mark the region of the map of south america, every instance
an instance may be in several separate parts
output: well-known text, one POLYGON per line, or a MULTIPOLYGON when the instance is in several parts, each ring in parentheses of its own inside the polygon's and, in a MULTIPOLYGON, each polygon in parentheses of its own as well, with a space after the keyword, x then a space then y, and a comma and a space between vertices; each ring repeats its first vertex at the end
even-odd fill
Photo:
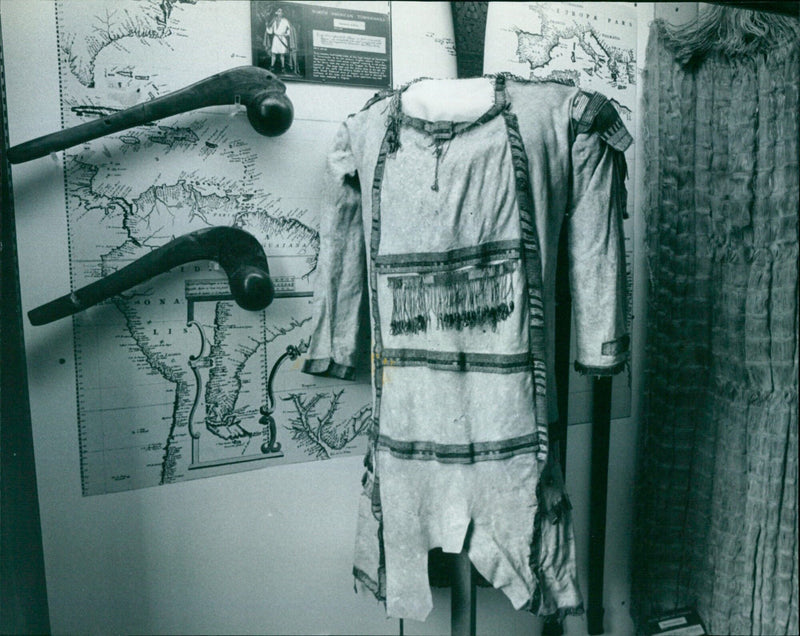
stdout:
MULTIPOLYGON (((315 145, 317 156, 325 148, 301 135, 270 141, 255 134, 237 107, 221 112, 193 112, 133 128, 64 152, 64 178, 73 289, 88 284, 188 232, 212 226, 233 226, 253 234, 265 249, 278 296, 264 312, 246 312, 232 301, 223 272, 212 262, 191 263, 164 274, 74 318, 74 332, 83 495, 156 485, 275 463, 315 460, 363 450, 363 433, 372 419, 368 386, 301 375, 299 353, 307 348, 311 316, 312 283, 319 247, 318 203, 296 175, 309 167, 292 163, 315 145)), ((186 52, 208 40, 207 25, 224 23, 224 3, 146 0, 117 2, 65 2, 55 4, 58 29, 62 119, 66 128, 184 87, 186 52)), ((241 66, 249 42, 224 54, 241 66)), ((210 63, 207 76, 220 71, 210 63)))

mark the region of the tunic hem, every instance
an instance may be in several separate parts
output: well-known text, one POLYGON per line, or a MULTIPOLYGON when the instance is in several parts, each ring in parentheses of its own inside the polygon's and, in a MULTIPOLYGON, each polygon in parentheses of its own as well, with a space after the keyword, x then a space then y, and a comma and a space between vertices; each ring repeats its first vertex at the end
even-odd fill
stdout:
POLYGON ((304 373, 329 377, 334 377, 346 380, 353 380, 355 376, 355 368, 350 366, 337 363, 330 358, 322 359, 309 359, 305 361, 302 370, 304 373))

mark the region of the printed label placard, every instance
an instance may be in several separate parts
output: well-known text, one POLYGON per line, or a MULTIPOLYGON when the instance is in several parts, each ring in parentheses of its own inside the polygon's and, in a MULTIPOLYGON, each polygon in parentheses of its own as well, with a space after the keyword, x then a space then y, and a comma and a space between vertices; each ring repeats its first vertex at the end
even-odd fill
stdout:
POLYGON ((388 4, 385 12, 365 11, 347 8, 289 2, 274 2, 255 0, 251 3, 251 24, 253 59, 254 64, 271 70, 285 80, 303 81, 354 86, 386 88, 392 85, 391 46, 391 19, 388 4))

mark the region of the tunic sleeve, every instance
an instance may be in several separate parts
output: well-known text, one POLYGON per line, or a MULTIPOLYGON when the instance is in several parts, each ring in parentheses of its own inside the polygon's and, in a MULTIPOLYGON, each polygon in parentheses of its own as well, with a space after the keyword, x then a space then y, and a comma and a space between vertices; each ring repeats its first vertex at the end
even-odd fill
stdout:
POLYGON ((576 100, 573 115, 575 136, 572 151, 573 181, 569 220, 569 273, 576 329, 576 370, 584 374, 609 375, 622 371, 629 356, 627 277, 622 219, 626 217, 625 163, 624 152, 632 140, 611 103, 599 93, 582 93, 576 100))
POLYGON ((343 124, 337 134, 333 148, 328 157, 325 184, 325 201, 321 211, 320 234, 320 249, 317 267, 314 301, 314 324, 309 351, 303 369, 307 373, 353 380, 359 342, 366 339, 367 334, 362 332, 362 305, 365 301, 366 267, 360 189, 356 164, 351 150, 347 126, 343 124))

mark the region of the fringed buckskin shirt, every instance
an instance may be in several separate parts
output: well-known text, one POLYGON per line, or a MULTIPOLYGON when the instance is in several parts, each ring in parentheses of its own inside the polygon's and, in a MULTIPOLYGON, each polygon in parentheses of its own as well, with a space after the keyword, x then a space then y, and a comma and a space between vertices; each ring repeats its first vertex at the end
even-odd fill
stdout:
POLYGON ((547 424, 557 419, 554 380, 554 300, 557 247, 562 224, 567 224, 570 280, 577 339, 577 368, 587 374, 611 374, 623 369, 628 357, 626 278, 622 223, 626 203, 624 150, 632 142, 615 109, 603 96, 555 83, 532 83, 502 76, 461 80, 425 80, 379 94, 342 124, 328 159, 328 205, 322 210, 313 338, 303 371, 348 379, 354 376, 359 341, 369 342, 358 315, 368 311, 372 346, 373 425, 365 465, 354 566, 357 589, 367 589, 386 603, 388 616, 424 620, 432 607, 428 570, 428 550, 466 551, 479 574, 507 595, 514 607, 543 615, 581 611, 571 519, 558 468, 548 457, 547 424))

